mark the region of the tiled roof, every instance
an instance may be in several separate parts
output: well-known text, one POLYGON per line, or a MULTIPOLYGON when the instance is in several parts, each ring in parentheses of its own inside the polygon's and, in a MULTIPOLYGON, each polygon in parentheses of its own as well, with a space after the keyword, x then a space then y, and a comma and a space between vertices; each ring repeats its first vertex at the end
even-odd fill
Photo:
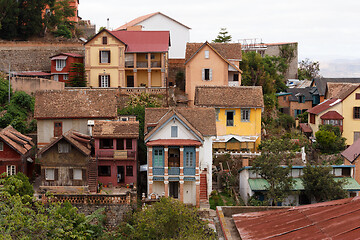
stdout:
POLYGON ((262 108, 264 107, 264 103, 262 91, 262 86, 241 86, 237 87, 219 86, 198 86, 195 90, 195 99, 194 104, 198 106, 215 107, 245 107, 262 108))
POLYGON ((90 89, 78 90, 59 90, 37 91, 35 95, 35 108, 34 115, 35 119, 49 119, 80 118, 107 118, 111 119, 117 117, 116 96, 116 90, 108 89, 90 89))
POLYGON ((287 209, 276 210, 238 214, 233 215, 233 219, 242 240, 246 240, 275 239, 273 240, 288 239, 358 239, 360 235, 360 214, 358 214, 360 210, 360 197, 349 198, 333 201, 294 207, 287 209))
POLYGON ((359 139, 354 142, 354 143, 341 153, 342 156, 346 158, 346 159, 352 163, 357 159, 360 154, 360 139, 359 139))
POLYGON ((84 56, 79 54, 73 53, 60 53, 55 55, 50 57, 51 58, 58 56, 65 55, 63 56, 68 56, 78 58, 83 58, 84 56))
POLYGON ((170 45, 170 31, 111 31, 110 33, 118 39, 127 45, 126 52, 129 53, 152 52, 167 52, 170 45))
POLYGON ((91 153, 91 146, 90 141, 91 143, 91 137, 73 130, 69 130, 69 131, 65 133, 61 136, 53 139, 50 143, 41 149, 38 153, 40 155, 44 153, 57 143, 62 139, 66 140, 68 142, 73 146, 75 147, 86 156, 89 156, 91 153))
POLYGON ((335 83, 329 82, 328 81, 326 90, 327 96, 327 98, 339 98, 343 99, 344 94, 346 95, 347 92, 351 89, 353 89, 360 85, 356 83, 335 83))
POLYGON ((51 76, 51 73, 42 72, 38 71, 25 71, 23 72, 13 72, 12 74, 16 75, 17 76, 51 76))
POLYGON ((320 96, 324 96, 325 95, 326 87, 328 82, 339 83, 359 83, 360 85, 360 78, 314 78, 313 81, 312 85, 317 87, 320 96))
POLYGON ((216 127, 215 110, 212 108, 198 108, 200 107, 188 108, 185 107, 181 108, 146 108, 145 113, 145 130, 144 130, 146 134, 145 139, 151 135, 151 131, 147 133, 147 127, 152 126, 161 126, 164 122, 175 114, 177 114, 183 120, 189 123, 190 125, 194 130, 195 134, 199 133, 203 136, 216 136, 216 127))
POLYGON ((32 148, 34 145, 31 138, 24 135, 19 132, 10 125, 0 131, 0 139, 20 154, 23 155, 27 154, 32 148))
POLYGON ((98 120, 100 121, 95 121, 95 124, 92 131, 93 133, 93 137, 96 138, 138 138, 139 136, 139 122, 137 121, 116 121, 98 120))
POLYGON ((307 133, 312 133, 312 130, 310 126, 308 125, 310 124, 304 123, 300 123, 299 126, 302 132, 307 133))
POLYGON ((324 120, 341 120, 345 118, 342 115, 335 111, 328 111, 327 113, 323 114, 320 118, 324 120))
POLYGON ((206 42, 206 43, 187 43, 186 47, 186 51, 185 62, 186 62, 195 55, 204 44, 208 44, 214 49, 224 58, 228 60, 240 60, 242 59, 242 55, 241 44, 239 43, 210 43, 206 42))
POLYGON ((158 145, 167 146, 201 146, 201 142, 195 140, 181 139, 161 139, 157 140, 151 141, 146 144, 148 146, 160 146, 158 145))
POLYGON ((158 14, 160 14, 179 24, 189 29, 191 29, 190 28, 179 22, 160 12, 154 12, 156 13, 152 13, 136 18, 129 22, 115 29, 115 31, 122 30, 124 30, 128 28, 129 27, 137 25, 142 22, 158 14))
POLYGON ((323 102, 308 110, 307 112, 315 114, 318 114, 340 103, 341 101, 341 99, 333 98, 334 99, 330 99, 326 100, 323 102))

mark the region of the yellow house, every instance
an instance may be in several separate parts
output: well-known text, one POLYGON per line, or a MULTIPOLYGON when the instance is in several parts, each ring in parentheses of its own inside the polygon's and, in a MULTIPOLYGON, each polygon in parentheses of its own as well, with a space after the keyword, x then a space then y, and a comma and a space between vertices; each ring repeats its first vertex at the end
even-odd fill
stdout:
POLYGON ((195 88, 198 86, 241 86, 241 74, 242 72, 239 68, 239 63, 242 57, 241 52, 241 44, 237 43, 210 43, 207 42, 203 43, 187 43, 186 50, 185 64, 186 74, 186 84, 185 91, 188 97, 190 107, 194 105, 195 88))
POLYGON ((88 80, 88 86, 93 87, 100 87, 104 88, 113 87, 166 87, 167 64, 169 43, 170 40, 169 31, 109 31, 104 29, 96 35, 85 44, 85 68, 88 80))
POLYGON ((217 137, 213 142, 213 149, 218 150, 255 152, 261 140, 261 116, 264 106, 262 87, 258 86, 248 87, 242 86, 236 87, 214 86, 199 86, 195 88, 195 106, 210 107, 215 108, 216 116, 216 123, 217 137))

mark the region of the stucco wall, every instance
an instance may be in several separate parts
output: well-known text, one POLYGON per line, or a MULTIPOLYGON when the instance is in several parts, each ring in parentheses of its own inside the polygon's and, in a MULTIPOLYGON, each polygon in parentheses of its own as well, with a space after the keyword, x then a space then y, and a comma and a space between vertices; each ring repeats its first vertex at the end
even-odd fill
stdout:
POLYGON ((356 94, 360 94, 360 89, 358 88, 345 99, 343 101, 343 114, 342 114, 344 118, 343 123, 343 132, 342 136, 346 138, 346 144, 348 145, 352 145, 354 141, 354 132, 360 132, 360 119, 355 119, 353 115, 353 108, 356 107, 360 107, 360 101, 355 98, 356 94))
POLYGON ((173 121, 172 119, 167 125, 162 128, 155 134, 151 140, 166 139, 188 139, 197 140, 197 138, 189 131, 184 127, 184 125, 177 120, 173 121), (178 128, 178 137, 171 138, 171 127, 173 126, 177 126, 178 128))
MULTIPOLYGON (((322 121, 320 117, 326 113, 330 111, 335 111, 342 115, 343 109, 343 104, 342 102, 340 103, 335 105, 325 111, 324 111, 317 115, 315 115, 315 124, 310 123, 310 115, 309 113, 308 120, 309 125, 313 131, 313 136, 315 136, 315 134, 319 129, 319 125, 323 124, 322 123, 322 121)), ((344 123, 343 121, 343 125, 344 127, 344 123)))
POLYGON ((15 77, 11 78, 11 86, 14 92, 15 91, 23 91, 27 93, 28 94, 33 94, 37 91, 42 90, 63 90, 65 86, 64 87, 65 84, 61 82, 55 82, 57 81, 41 78, 21 77, 15 77))

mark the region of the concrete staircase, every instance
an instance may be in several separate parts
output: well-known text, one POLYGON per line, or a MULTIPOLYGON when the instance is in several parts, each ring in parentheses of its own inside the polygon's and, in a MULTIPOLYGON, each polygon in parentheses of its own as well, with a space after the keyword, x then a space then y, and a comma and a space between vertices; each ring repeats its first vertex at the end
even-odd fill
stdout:
POLYGON ((96 193, 97 189, 98 182, 97 177, 97 159, 95 158, 90 158, 88 166, 88 181, 89 191, 95 193, 96 193))

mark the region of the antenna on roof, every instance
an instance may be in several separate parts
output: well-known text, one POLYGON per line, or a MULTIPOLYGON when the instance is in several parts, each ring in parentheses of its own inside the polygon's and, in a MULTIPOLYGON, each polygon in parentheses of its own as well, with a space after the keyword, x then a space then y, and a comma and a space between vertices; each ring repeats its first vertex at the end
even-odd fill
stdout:
POLYGON ((109 18, 107 18, 107 29, 110 30, 109 28, 110 22, 109 23, 109 18))

